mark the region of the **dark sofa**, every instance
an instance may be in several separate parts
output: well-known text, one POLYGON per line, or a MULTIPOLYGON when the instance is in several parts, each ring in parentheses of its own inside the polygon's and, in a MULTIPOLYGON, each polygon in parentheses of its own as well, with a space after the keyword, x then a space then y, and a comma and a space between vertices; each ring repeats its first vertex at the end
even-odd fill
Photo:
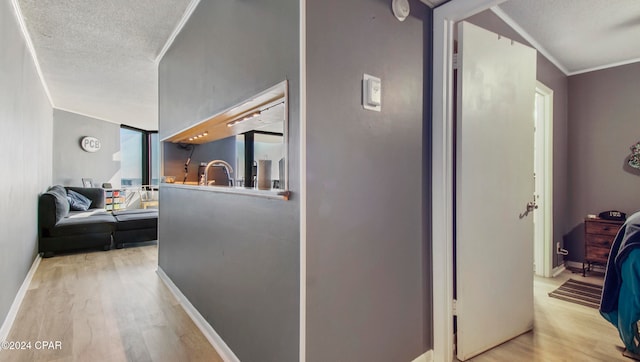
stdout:
POLYGON ((65 187, 56 185, 51 187, 39 197, 39 252, 43 253, 43 257, 51 257, 57 252, 82 249, 99 248, 103 250, 110 250, 115 236, 116 240, 116 246, 120 248, 126 243, 157 240, 157 210, 124 210, 112 213, 104 210, 105 194, 104 188, 65 187), (67 190, 72 190, 90 199, 91 203, 87 211, 72 211, 67 197, 67 190))
POLYGON ((151 209, 133 209, 131 210, 124 210, 114 211, 113 214, 117 222, 116 223, 113 237, 116 248, 123 248, 124 244, 155 240, 157 240, 157 229, 158 211, 151 209))

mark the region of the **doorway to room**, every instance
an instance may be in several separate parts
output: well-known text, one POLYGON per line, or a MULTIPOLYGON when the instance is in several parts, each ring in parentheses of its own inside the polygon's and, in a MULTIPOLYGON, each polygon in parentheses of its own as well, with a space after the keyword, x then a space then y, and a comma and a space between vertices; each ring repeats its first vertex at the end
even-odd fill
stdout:
MULTIPOLYGON (((434 90, 433 95, 433 148, 432 161, 434 178, 432 183, 433 193, 433 208, 444 212, 432 214, 433 236, 433 289, 440 291, 433 296, 434 334, 434 360, 453 360, 453 325, 452 321, 453 307, 453 264, 453 215, 455 199, 455 191, 453 182, 454 168, 452 161, 455 157, 452 135, 455 134, 451 92, 453 85, 452 72, 453 43, 455 23, 483 10, 503 2, 499 0, 480 0, 478 1, 455 1, 436 8, 434 12, 434 54, 433 77, 434 90)), ((545 196, 540 195, 540 199, 552 197, 552 191, 549 187, 545 196)), ((528 172, 529 178, 533 183, 532 174, 533 164, 528 172)), ((533 246, 533 239, 529 239, 529 246, 533 246)), ((533 255, 527 264, 532 265, 533 255)), ((547 248, 553 249, 552 241, 547 248)), ((551 180, 551 173, 547 173, 548 179, 551 180)), ((551 202, 546 204, 551 211, 551 202)), ((547 216, 552 217, 550 212, 547 216)))
POLYGON ((536 53, 534 49, 466 21, 461 21, 456 25, 458 29, 457 81, 455 99, 456 108, 455 131, 452 140, 455 144, 455 188, 452 195, 455 199, 454 234, 455 312, 457 359, 467 360, 533 328, 533 213, 535 209, 534 166, 534 127, 536 72, 536 53))
POLYGON ((534 273, 539 276, 551 277, 553 268, 553 253, 556 248, 553 238, 553 138, 553 90, 548 87, 541 82, 537 81, 535 93, 534 156, 534 168, 535 200, 537 207, 533 212, 534 232, 534 273))

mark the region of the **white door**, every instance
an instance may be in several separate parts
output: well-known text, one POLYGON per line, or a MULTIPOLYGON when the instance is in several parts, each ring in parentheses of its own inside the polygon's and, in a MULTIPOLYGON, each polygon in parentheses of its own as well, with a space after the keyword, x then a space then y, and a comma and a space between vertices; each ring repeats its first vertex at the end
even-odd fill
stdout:
POLYGON ((536 77, 536 50, 465 22, 460 22, 458 30, 458 114, 456 152, 456 247, 457 353, 458 359, 465 360, 532 329, 533 325, 533 225, 531 212, 527 213, 527 204, 533 200, 534 188, 533 172, 534 108, 536 77))

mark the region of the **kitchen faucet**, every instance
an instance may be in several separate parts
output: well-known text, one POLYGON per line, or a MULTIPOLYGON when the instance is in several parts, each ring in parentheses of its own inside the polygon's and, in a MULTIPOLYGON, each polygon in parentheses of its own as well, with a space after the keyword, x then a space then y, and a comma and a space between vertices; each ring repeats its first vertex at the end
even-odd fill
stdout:
POLYGON ((204 170, 204 185, 208 186, 209 184, 207 178, 208 180, 208 172, 210 167, 214 165, 221 165, 226 169, 228 177, 230 178, 233 171, 232 167, 230 164, 223 160, 214 160, 209 162, 206 166, 204 170))

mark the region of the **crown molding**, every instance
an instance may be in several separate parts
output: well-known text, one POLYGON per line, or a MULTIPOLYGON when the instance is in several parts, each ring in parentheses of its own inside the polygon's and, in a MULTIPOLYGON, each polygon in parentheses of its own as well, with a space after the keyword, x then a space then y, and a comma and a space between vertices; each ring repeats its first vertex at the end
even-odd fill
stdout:
POLYGON ((19 5, 17 0, 11 0, 11 3, 14 9, 17 20, 25 41, 27 47, 32 57, 38 75, 47 97, 52 108, 56 107, 55 106, 49 88, 45 80, 32 40, 27 29, 25 21, 19 5))
POLYGON ((635 63, 640 62, 640 58, 636 58, 632 59, 616 62, 611 63, 595 67, 574 71, 568 74, 570 76, 582 74, 590 72, 602 70, 615 67, 631 64, 635 63))
POLYGON ((158 65, 165 54, 171 46, 177 36, 181 31, 193 13, 200 2, 200 0, 191 0, 191 1, 185 10, 182 17, 167 40, 163 47, 158 55, 155 60, 156 65, 158 65))

